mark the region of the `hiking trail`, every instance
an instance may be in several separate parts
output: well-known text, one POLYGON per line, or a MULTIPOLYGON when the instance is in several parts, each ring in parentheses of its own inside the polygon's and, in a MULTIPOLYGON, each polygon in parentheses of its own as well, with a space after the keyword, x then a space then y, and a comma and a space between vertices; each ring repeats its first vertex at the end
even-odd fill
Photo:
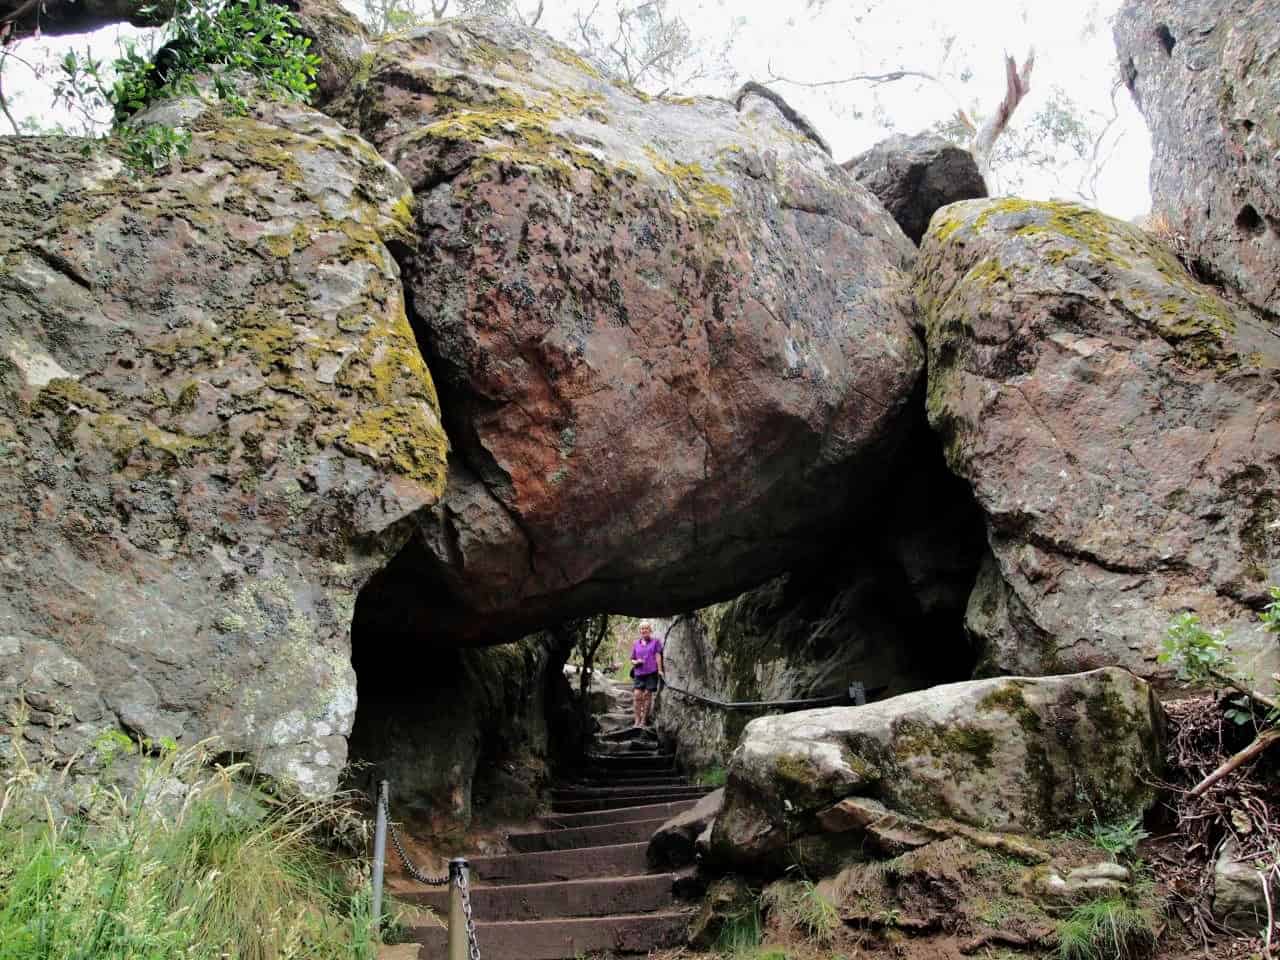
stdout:
MULTIPOLYGON (((512 830, 506 839, 510 854, 471 858, 471 892, 478 944, 483 960, 571 960, 586 954, 637 955, 682 944, 691 910, 674 898, 675 872, 651 872, 647 858, 648 839, 667 819, 694 806, 711 788, 694 785, 676 771, 673 754, 662 752, 655 731, 631 726, 631 712, 617 710, 598 715, 600 725, 581 767, 554 782, 550 812, 512 830)), ((448 932, 441 926, 418 925, 408 931, 420 949, 388 948, 384 958, 445 960, 448 932)), ((448 888, 427 888, 404 877, 388 881, 388 892, 399 901, 431 908, 441 919, 448 916, 448 888)))

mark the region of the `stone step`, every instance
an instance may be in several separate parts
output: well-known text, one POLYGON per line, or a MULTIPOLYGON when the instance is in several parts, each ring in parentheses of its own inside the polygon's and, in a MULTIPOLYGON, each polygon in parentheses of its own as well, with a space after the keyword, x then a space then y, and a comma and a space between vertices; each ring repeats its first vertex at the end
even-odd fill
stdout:
POLYGON ((656 731, 648 728, 639 728, 631 726, 606 733, 597 734, 597 739, 602 741, 615 742, 647 743, 656 748, 659 742, 656 731))
MULTIPOLYGON (((657 791, 644 795, 572 800, 552 801, 552 814, 569 814, 596 811, 608 811, 621 808, 668 803, 690 799, 687 794, 674 795, 666 791, 657 791)), ((698 799, 700 795, 696 795, 693 799, 698 799)))
POLYGON ((644 780, 655 777, 680 777, 674 768, 642 769, 607 769, 602 767, 590 766, 571 771, 566 771, 563 775, 565 779, 583 778, 603 781, 623 787, 633 780, 644 780))
POLYGON ((655 831, 664 823, 665 819, 651 819, 590 826, 584 826, 527 833, 511 834, 506 838, 510 847, 519 852, 539 852, 555 850, 566 850, 640 842, 647 842, 655 831))
MULTIPOLYGON (((675 947, 683 942, 689 918, 689 912, 670 912, 551 920, 477 923, 477 944, 484 960, 572 960, 589 953, 607 951, 611 954, 648 954, 651 950, 675 947)), ((425 957, 444 958, 447 945, 447 931, 440 927, 410 927, 410 935, 424 947, 425 957)))
POLYGON ((659 792, 669 794, 671 799, 703 796, 712 789, 708 787, 687 785, 681 786, 668 786, 657 788, 650 786, 638 785, 632 786, 553 788, 551 792, 553 804, 560 801, 619 798, 623 798, 647 795, 659 792))
MULTIPOLYGON (((672 891, 675 874, 653 874, 638 876, 499 886, 472 885, 473 914, 477 922, 488 922, 606 916, 612 914, 631 914, 648 913, 670 908, 674 901, 672 891)), ((392 888, 391 892, 398 900, 431 908, 441 917, 448 917, 448 889, 419 887, 413 890, 392 888)))
POLYGON ((615 755, 588 753, 586 758, 591 766, 595 766, 611 772, 625 770, 674 769, 674 754, 664 753, 649 756, 625 755, 615 755))
POLYGON ((622 780, 607 777, 589 778, 578 778, 557 783, 552 786, 556 789, 598 788, 613 787, 655 787, 662 788, 686 786, 691 785, 688 778, 678 775, 648 775, 622 780))
POLYGON ((477 883, 490 885, 529 884, 599 877, 640 875, 647 872, 647 842, 630 843, 577 849, 469 858, 477 883))
POLYGON ((695 806, 697 798, 637 806, 629 806, 570 813, 555 813, 539 817, 536 822, 550 830, 659 819, 666 820, 695 806))

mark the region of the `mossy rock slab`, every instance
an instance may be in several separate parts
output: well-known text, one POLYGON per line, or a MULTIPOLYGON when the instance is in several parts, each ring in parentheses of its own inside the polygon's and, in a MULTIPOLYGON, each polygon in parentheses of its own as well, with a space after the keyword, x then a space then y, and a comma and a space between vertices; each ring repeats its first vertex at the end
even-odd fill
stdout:
POLYGON ((758 870, 786 867, 788 858, 842 848, 866 851, 884 840, 845 799, 862 798, 918 822, 941 819, 985 830, 1041 835, 1090 822, 1094 814, 1106 820, 1139 814, 1154 800, 1154 782, 1162 764, 1163 715, 1148 684, 1123 669, 1109 668, 1080 674, 1037 678, 998 678, 938 686, 860 707, 836 707, 756 719, 748 725, 730 763, 724 808, 713 829, 711 852, 716 860, 758 870))
POLYGON ((835 521, 876 481, 883 447, 899 434, 922 366, 905 274, 915 251, 882 206, 771 96, 749 91, 735 100, 650 97, 611 79, 541 33, 498 21, 444 21, 377 47, 361 80, 333 107, 394 163, 418 192, 419 253, 406 260, 406 279, 452 419, 456 464, 430 545, 451 597, 423 613, 442 634, 478 643, 514 637, 542 624, 592 610, 690 609, 776 575, 836 529, 835 521))
POLYGON ((335 788, 355 707, 349 631, 357 590, 404 542, 406 518, 436 502, 444 486, 446 447, 433 384, 406 318, 399 272, 385 242, 406 242, 411 195, 401 176, 367 144, 322 114, 298 105, 264 104, 239 117, 194 102, 158 108, 192 120, 194 143, 179 169, 152 176, 129 172, 113 147, 54 137, 0 140, 0 537, 6 562, 0 622, 0 699, 35 698, 62 721, 28 727, 31 759, 64 759, 89 745, 100 730, 121 725, 140 738, 192 740, 216 734, 223 749, 250 754, 262 768, 317 794, 335 788))
POLYGON ((1280 667, 1280 651, 1255 620, 1271 583, 1280 582, 1280 342, 1271 329, 1275 322, 1197 282, 1154 235, 1079 205, 1003 198, 953 204, 935 214, 914 274, 929 348, 927 410, 953 470, 967 481, 985 514, 991 553, 971 598, 966 625, 983 647, 989 672, 1054 673, 1118 663, 1148 678, 1163 676, 1156 659, 1166 627, 1177 613, 1191 608, 1208 624, 1233 634, 1233 651, 1248 671, 1263 677, 1280 667))

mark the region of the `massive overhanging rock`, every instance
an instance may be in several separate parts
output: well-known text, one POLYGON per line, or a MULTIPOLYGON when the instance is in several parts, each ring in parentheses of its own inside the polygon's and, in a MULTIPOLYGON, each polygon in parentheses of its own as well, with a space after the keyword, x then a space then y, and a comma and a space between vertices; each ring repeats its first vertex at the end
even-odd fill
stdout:
POLYGON ((930 837, 971 827, 1040 836, 1098 818, 1107 821, 1140 815, 1153 801, 1162 759, 1163 714, 1148 684, 1122 669, 1109 668, 1080 674, 1035 678, 1007 677, 943 685, 860 707, 837 707, 756 719, 748 725, 729 766, 723 807, 712 829, 710 855, 716 863, 761 872, 779 871, 795 863, 826 868, 848 856, 865 857, 875 845, 915 845, 913 834, 930 837))
MULTIPOLYGON (((439 384, 453 448, 447 496, 423 531, 422 559, 434 563, 451 599, 422 615, 434 631, 470 642, 492 642, 566 615, 599 608, 646 613, 689 609, 760 582, 812 550, 850 507, 880 482, 922 364, 902 275, 913 248, 883 208, 767 97, 746 92, 738 105, 714 99, 655 99, 608 78, 545 36, 498 21, 441 23, 380 47, 348 97, 333 106, 395 163, 417 191, 419 249, 402 263, 421 337, 439 384)), ((423 591, 420 563, 397 573, 400 596, 423 591)), ((387 604, 387 630, 408 616, 403 606, 387 604)))
POLYGON ((953 470, 968 481, 986 517, 991 552, 968 607, 967 628, 985 645, 986 668, 1039 675, 1119 663, 1146 677, 1161 672, 1155 660, 1170 619, 1187 608, 1229 633, 1241 666, 1262 677, 1280 667, 1276 641, 1256 622, 1270 584, 1280 580, 1280 340, 1257 315, 1234 307, 1191 278, 1174 256, 1139 229, 1073 204, 981 199, 953 205, 935 215, 915 272, 929 352, 928 412, 953 470))
POLYGON ((1114 29, 1123 75, 1151 131, 1153 146, 1151 177, 1153 213, 1167 217, 1169 231, 1182 237, 1201 270, 1239 290, 1246 299, 1280 321, 1280 29, 1280 0, 1127 0, 1117 14, 1114 29))
POLYGON ((335 788, 356 706, 348 633, 358 588, 409 536, 404 517, 435 503, 444 485, 446 447, 434 390, 405 314, 398 268, 383 241, 407 243, 411 197, 405 182, 369 145, 308 107, 266 103, 244 118, 189 103, 162 106, 156 116, 186 120, 196 132, 181 170, 152 176, 129 171, 113 148, 66 138, 0 138, 0 612, 0 691, 7 733, 17 733, 30 760, 67 759, 118 726, 151 741, 219 736, 218 748, 251 754, 262 768, 318 794, 335 788))

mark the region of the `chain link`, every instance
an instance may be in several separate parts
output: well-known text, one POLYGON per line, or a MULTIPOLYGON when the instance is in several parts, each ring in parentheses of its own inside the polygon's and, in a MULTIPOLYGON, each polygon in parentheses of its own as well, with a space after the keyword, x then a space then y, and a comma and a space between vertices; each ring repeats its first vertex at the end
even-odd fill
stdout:
MULTIPOLYGON (((403 846, 398 829, 390 817, 385 795, 378 800, 382 806, 392 844, 407 873, 416 881, 431 886, 446 886, 450 881, 450 876, 433 877, 418 868, 409 858, 403 846)), ((461 896, 469 949, 469 960, 481 960, 471 902, 468 873, 464 870, 459 872, 458 882, 461 896)))
POLYGON ((449 878, 447 874, 440 877, 433 877, 418 868, 409 858, 404 848, 397 828, 390 817, 385 798, 380 798, 393 846, 406 871, 414 880, 429 886, 444 886, 448 884, 449 878))
POLYGON ((470 895, 469 882, 466 869, 459 872, 459 884, 462 898, 462 902, 469 948, 469 960, 482 960, 477 940, 475 924, 473 919, 470 895))

